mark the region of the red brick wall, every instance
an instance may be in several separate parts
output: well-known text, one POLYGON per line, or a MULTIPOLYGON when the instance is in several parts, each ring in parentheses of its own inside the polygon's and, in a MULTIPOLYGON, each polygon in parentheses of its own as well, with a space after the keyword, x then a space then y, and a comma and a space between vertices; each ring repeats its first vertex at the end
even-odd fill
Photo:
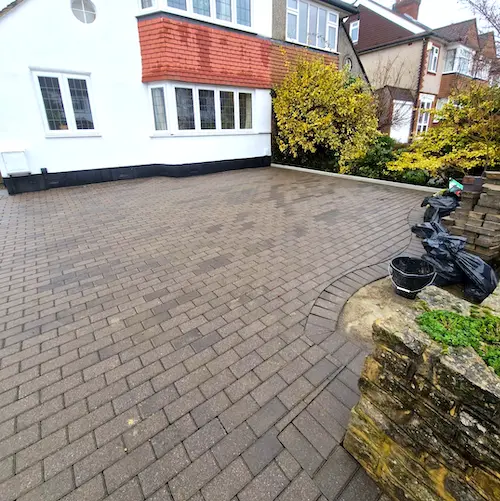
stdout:
POLYGON ((152 19, 140 20, 138 24, 143 68, 143 82, 150 82, 162 80, 176 80, 197 83, 205 83, 258 88, 270 88, 270 42, 253 36, 173 19, 166 17, 157 17, 152 19))
POLYGON ((319 57, 338 65, 338 56, 297 46, 259 38, 251 35, 162 16, 138 21, 143 71, 143 82, 150 82, 167 80, 257 88, 270 88, 281 81, 286 74, 288 61, 292 67, 300 55, 308 58, 319 57))

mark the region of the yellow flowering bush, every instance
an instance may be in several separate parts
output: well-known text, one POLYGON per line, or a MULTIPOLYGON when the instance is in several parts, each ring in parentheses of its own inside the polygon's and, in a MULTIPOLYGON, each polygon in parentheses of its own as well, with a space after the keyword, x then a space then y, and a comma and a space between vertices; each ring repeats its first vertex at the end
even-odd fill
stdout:
POLYGON ((394 171, 402 171, 420 169, 427 170, 432 177, 444 177, 450 173, 462 173, 473 172, 479 174, 485 169, 492 170, 500 170, 500 88, 474 84, 466 90, 452 96, 449 102, 438 112, 433 112, 438 116, 439 124, 418 136, 408 148, 395 161, 388 163, 388 169, 394 171))
POLYGON ((373 96, 361 79, 352 77, 347 69, 338 70, 335 65, 326 63, 321 59, 300 59, 289 72, 281 84, 275 88, 273 104, 277 127, 276 142, 281 153, 294 158, 316 154, 334 159, 334 163, 341 172, 347 172, 351 161, 364 157, 379 135, 377 128, 376 105, 373 96))

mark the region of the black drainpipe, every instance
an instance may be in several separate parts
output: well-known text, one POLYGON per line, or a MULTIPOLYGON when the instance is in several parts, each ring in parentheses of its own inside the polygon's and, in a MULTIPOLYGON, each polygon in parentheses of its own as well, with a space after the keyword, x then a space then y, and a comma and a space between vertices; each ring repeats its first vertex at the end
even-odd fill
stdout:
POLYGON ((428 39, 426 36, 423 40, 421 60, 419 69, 419 73, 417 89, 417 94, 416 94, 414 110, 412 118, 412 135, 415 133, 417 125, 416 123, 416 119, 418 115, 419 96, 422 84, 423 78, 423 71, 425 63, 425 58, 427 50, 428 39))

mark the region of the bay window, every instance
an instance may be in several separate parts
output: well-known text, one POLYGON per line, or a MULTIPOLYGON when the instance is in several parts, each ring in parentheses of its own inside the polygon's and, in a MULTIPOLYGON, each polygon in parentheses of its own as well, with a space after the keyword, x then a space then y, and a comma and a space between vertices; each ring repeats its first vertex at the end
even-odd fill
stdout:
POLYGON ((253 127, 253 92, 246 90, 169 82, 164 84, 155 84, 150 87, 151 99, 154 123, 155 135, 195 134, 233 134, 239 131, 251 131, 253 127))
POLYGON ((310 1, 300 0, 287 0, 287 20, 286 37, 288 41, 335 52, 337 51, 337 46, 339 19, 339 14, 335 11, 324 7, 310 1))
POLYGON ((227 24, 236 25, 244 27, 251 27, 252 17, 252 0, 140 0, 140 6, 142 10, 157 8, 178 14, 220 24, 227 24))
POLYGON ((457 73, 469 76, 473 76, 473 65, 474 51, 465 47, 457 47, 447 51, 444 72, 447 73, 457 73))

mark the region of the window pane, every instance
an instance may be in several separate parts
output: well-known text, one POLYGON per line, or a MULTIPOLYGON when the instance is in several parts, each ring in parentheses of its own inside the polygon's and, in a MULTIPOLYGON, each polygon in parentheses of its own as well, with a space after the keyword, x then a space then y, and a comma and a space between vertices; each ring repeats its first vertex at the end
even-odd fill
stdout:
POLYGON ((453 71, 456 52, 456 48, 452 50, 448 50, 447 52, 445 66, 445 71, 449 71, 449 72, 453 71))
POLYGON ((328 31, 328 47, 332 50, 336 51, 337 47, 336 43, 337 33, 337 28, 335 27, 329 26, 328 31))
POLYGON ((68 79, 69 86, 77 129, 82 130, 90 130, 94 129, 94 125, 87 88, 87 81, 80 79, 68 79))
POLYGON ((167 0, 167 3, 168 7, 177 8, 183 10, 187 10, 186 4, 186 0, 167 0))
POLYGON ((313 46, 317 46, 317 30, 318 12, 318 8, 310 4, 309 9, 309 17, 308 40, 308 44, 313 46))
POLYGON ((38 76, 38 78, 48 123, 50 130, 67 130, 68 128, 67 122, 60 89, 58 78, 38 76))
POLYGON ((294 14, 288 13, 287 18, 288 16, 287 27, 287 36, 289 39, 296 40, 297 38, 297 16, 294 14))
POLYGON ((248 93, 239 93, 239 103, 240 125, 240 129, 252 129, 252 95, 248 93))
POLYGON ((155 130, 167 130, 166 108, 165 105, 164 88, 151 88, 152 95, 155 126, 155 130))
POLYGON ((221 91, 220 94, 221 118, 221 123, 222 129, 235 129, 234 104, 234 92, 221 91))
POLYGON ((329 13, 329 23, 336 24, 338 24, 338 15, 334 13, 329 13))
POLYGON ((201 15, 210 16, 210 0, 193 0, 193 8, 194 12, 201 15))
POLYGON ((308 8, 308 4, 304 2, 300 2, 299 5, 299 43, 307 43, 307 26, 308 8))
POLYGON ((216 129, 215 102, 215 98, 214 91, 206 90, 199 90, 199 103, 200 109, 201 129, 207 130, 208 129, 216 129))
POLYGON ((250 26, 251 24, 251 19, 250 0, 237 0, 237 23, 241 25, 250 26))
POLYGON ((152 7, 153 5, 153 0, 141 0, 141 4, 143 9, 152 7))
POLYGON ((297 9, 297 0, 288 0, 288 7, 293 9, 297 9))
POLYGON ((232 17, 231 12, 231 0, 216 0, 216 15, 218 19, 227 21, 231 21, 232 17))
POLYGON ((327 12, 323 9, 319 9, 318 30, 318 47, 323 48, 327 47, 326 46, 326 21, 327 15, 326 17, 327 12))
POLYGON ((177 108, 178 124, 179 130, 195 130, 195 125, 194 110, 192 89, 180 88, 176 88, 176 104, 177 108))

